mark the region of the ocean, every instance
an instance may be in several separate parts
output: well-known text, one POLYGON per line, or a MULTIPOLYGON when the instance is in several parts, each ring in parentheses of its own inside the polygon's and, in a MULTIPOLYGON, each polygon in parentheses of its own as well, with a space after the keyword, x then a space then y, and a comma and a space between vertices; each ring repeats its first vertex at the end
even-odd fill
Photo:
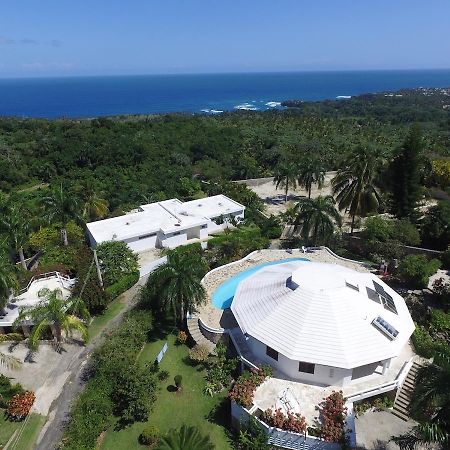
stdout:
POLYGON ((253 110, 265 110, 279 107, 282 100, 297 99, 314 101, 370 93, 417 87, 450 87, 450 70, 406 70, 400 71, 297 72, 279 73, 165 75, 73 77, 0 79, 0 116, 55 118, 65 117, 78 118, 128 114, 143 114, 180 112, 213 114, 240 109, 253 110))

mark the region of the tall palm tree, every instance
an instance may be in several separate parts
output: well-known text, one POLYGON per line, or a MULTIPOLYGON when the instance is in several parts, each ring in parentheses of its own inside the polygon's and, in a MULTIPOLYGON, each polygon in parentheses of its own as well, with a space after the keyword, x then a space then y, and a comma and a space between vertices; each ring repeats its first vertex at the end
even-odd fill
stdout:
POLYGON ((81 194, 81 198, 83 199, 83 208, 82 215, 85 220, 90 220, 101 219, 107 216, 109 209, 109 204, 107 200, 102 197, 103 194, 95 190, 93 185, 89 182, 86 182, 83 187, 81 194))
POLYGON ((157 267, 150 275, 146 284, 146 289, 151 299, 157 298, 160 311, 173 312, 175 321, 178 319, 184 324, 186 312, 195 310, 196 307, 204 303, 206 298, 206 293, 201 281, 203 264, 200 255, 181 250, 173 250, 168 253, 167 262, 157 267))
POLYGON ((29 224, 28 219, 24 216, 24 212, 20 210, 17 206, 12 206, 7 212, 7 214, 0 219, 0 226, 7 235, 10 246, 12 247, 19 256, 22 267, 27 270, 24 254, 24 248, 29 236, 29 224))
POLYGON ((183 425, 179 430, 170 430, 166 436, 162 437, 155 450, 215 450, 215 446, 208 435, 203 435, 197 427, 183 425))
POLYGON ((65 300, 60 289, 51 290, 47 289, 43 289, 37 294, 43 299, 36 306, 27 307, 20 311, 18 318, 14 321, 16 327, 25 321, 29 321, 33 323, 33 327, 29 337, 29 347, 34 350, 38 348, 39 342, 48 326, 53 330, 55 340, 58 345, 62 343, 62 332, 69 336, 74 331, 78 331, 84 342, 87 340, 88 334, 87 328, 82 319, 89 319, 89 314, 82 300, 78 298, 72 298, 65 300))
POLYGON ((300 161, 298 168, 298 176, 297 180, 299 185, 305 188, 308 192, 308 198, 311 198, 311 192, 313 183, 317 185, 319 189, 323 187, 326 172, 324 167, 320 159, 312 157, 306 157, 300 161))
POLYGON ((291 163, 285 162, 280 162, 275 168, 274 179, 273 181, 276 186, 276 190, 280 187, 284 188, 285 192, 285 204, 287 201, 289 188, 296 189, 297 187, 298 169, 296 165, 291 163))
POLYGON ((69 221, 74 220, 79 220, 80 218, 78 212, 78 204, 76 198, 64 189, 62 183, 61 185, 53 189, 50 195, 43 198, 42 201, 45 211, 45 217, 48 222, 56 221, 61 224, 61 234, 63 243, 66 247, 69 243, 68 242, 67 232, 66 228, 69 221))
POLYGON ((420 419, 419 424, 415 427, 409 433, 393 438, 393 441, 397 443, 401 450, 412 450, 429 445, 434 445, 434 448, 447 449, 450 447, 450 388, 449 384, 450 376, 450 353, 435 355, 433 363, 420 369, 418 373, 410 407, 413 417, 420 419))
POLYGON ((379 206, 381 199, 380 194, 375 184, 375 181, 383 160, 380 152, 373 148, 363 147, 359 147, 352 152, 347 162, 343 168, 339 169, 336 175, 332 180, 333 193, 336 197, 339 209, 348 211, 352 219, 351 226, 351 233, 353 233, 356 216, 364 217, 367 213, 375 211, 379 206))
POLYGON ((332 196, 320 196, 315 199, 305 199, 299 202, 295 207, 295 211, 296 217, 294 221, 294 231, 300 231, 300 234, 305 241, 312 242, 314 246, 320 243, 327 243, 333 235, 336 226, 341 227, 342 223, 342 219, 340 214, 336 208, 334 200, 332 196))
POLYGON ((3 311, 7 303, 12 291, 18 287, 18 284, 13 265, 9 263, 8 259, 0 254, 0 311, 3 311))

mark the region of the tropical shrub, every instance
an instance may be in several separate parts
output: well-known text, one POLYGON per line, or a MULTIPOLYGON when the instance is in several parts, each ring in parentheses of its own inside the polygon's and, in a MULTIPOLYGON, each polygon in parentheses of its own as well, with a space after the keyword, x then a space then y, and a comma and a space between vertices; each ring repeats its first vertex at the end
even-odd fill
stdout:
POLYGON ((439 304, 447 308, 450 306, 450 283, 446 283, 443 278, 437 278, 433 283, 432 288, 433 292, 437 299, 439 304))
POLYGON ((168 379, 169 375, 169 372, 166 370, 162 370, 158 372, 157 376, 160 381, 164 381, 168 379))
POLYGON ((16 342, 24 340, 25 338, 22 334, 18 333, 8 333, 6 334, 0 334, 0 342, 14 341, 16 342))
POLYGON ((426 358, 430 358, 439 353, 450 353, 450 347, 449 343, 436 337, 431 336, 429 332, 424 327, 419 325, 416 328, 411 338, 414 348, 417 354, 426 358))
POLYGON ((307 428, 306 421, 305 417, 298 413, 292 413, 289 411, 285 415, 281 409, 277 409, 273 411, 269 409, 262 413, 261 419, 270 426, 275 427, 280 429, 297 433, 305 433, 307 428))
POLYGON ((432 161, 432 173, 433 179, 435 183, 443 188, 447 187, 450 183, 450 161, 441 159, 437 159, 432 161))
POLYGON ((209 349, 203 344, 196 344, 194 347, 189 350, 189 357, 192 361, 197 362, 203 362, 207 360, 209 353, 209 349))
POLYGON ((441 264, 439 260, 435 259, 429 260, 423 255, 407 255, 400 263, 398 269, 398 273, 401 279, 412 287, 417 288, 426 288, 430 277, 437 272, 441 264))
POLYGON ((108 241, 100 244, 96 248, 99 261, 103 275, 105 286, 110 286, 120 281, 125 276, 138 272, 139 268, 137 254, 130 249, 127 244, 121 241, 108 241))
POLYGON ((267 435, 258 424, 253 416, 251 416, 247 424, 243 424, 240 430, 236 441, 236 445, 238 450, 270 450, 273 448, 267 442, 267 435))
POLYGON ((346 424, 347 410, 342 392, 343 391, 334 391, 329 396, 324 399, 320 406, 321 432, 321 437, 327 442, 331 442, 344 443, 346 440, 346 424))
POLYGON ((149 446, 153 446, 159 441, 160 437, 160 432, 158 428, 154 426, 147 426, 140 434, 138 439, 140 444, 143 445, 149 446))
POLYGON ((7 407, 6 414, 9 419, 15 421, 20 421, 24 419, 28 415, 35 400, 35 394, 31 391, 23 391, 25 392, 15 394, 9 402, 7 407))
POLYGON ((9 378, 2 374, 0 374, 0 408, 6 408, 9 402, 15 395, 23 393, 24 391, 23 387, 18 383, 12 384, 9 378))
POLYGON ((432 313, 431 314, 431 324, 433 328, 437 331, 441 331, 446 332, 450 331, 450 314, 438 309, 433 309, 432 313))
POLYGON ((252 406, 254 393, 258 387, 263 383, 265 379, 272 376, 272 369, 269 365, 264 365, 259 369, 251 369, 250 371, 246 371, 237 379, 229 393, 229 398, 247 409, 252 406))
POLYGON ((177 342, 180 344, 185 344, 187 340, 188 337, 185 331, 179 330, 177 337, 177 342))
POLYGON ((174 381, 175 385, 176 386, 178 390, 180 390, 182 386, 182 377, 181 375, 177 375, 174 377, 174 381))

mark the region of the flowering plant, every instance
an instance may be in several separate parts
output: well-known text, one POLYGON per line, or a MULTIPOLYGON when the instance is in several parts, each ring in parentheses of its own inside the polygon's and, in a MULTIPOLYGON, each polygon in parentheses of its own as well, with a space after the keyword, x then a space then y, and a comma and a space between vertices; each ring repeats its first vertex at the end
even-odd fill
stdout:
POLYGON ((347 410, 342 392, 343 391, 334 391, 329 396, 324 399, 320 406, 320 415, 322 424, 321 429, 321 438, 328 442, 336 442, 343 443, 346 439, 346 422, 347 410))
POLYGON ((177 342, 181 344, 185 344, 187 340, 187 335, 185 331, 180 330, 178 333, 177 340, 177 342))
POLYGON ((30 391, 25 391, 25 392, 14 395, 8 404, 6 412, 7 416, 12 420, 19 421, 24 419, 28 414, 34 402, 35 398, 35 394, 30 391))

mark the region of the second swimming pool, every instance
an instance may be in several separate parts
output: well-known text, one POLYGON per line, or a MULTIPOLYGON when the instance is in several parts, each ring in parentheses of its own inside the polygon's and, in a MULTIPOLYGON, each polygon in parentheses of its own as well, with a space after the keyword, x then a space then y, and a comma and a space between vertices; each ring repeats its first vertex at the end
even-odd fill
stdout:
POLYGON ((295 261, 310 261, 306 258, 289 258, 286 259, 268 262, 254 266, 239 273, 228 279, 217 287, 212 296, 212 302, 215 307, 221 309, 225 309, 230 307, 239 283, 243 280, 250 276, 263 267, 295 261))

